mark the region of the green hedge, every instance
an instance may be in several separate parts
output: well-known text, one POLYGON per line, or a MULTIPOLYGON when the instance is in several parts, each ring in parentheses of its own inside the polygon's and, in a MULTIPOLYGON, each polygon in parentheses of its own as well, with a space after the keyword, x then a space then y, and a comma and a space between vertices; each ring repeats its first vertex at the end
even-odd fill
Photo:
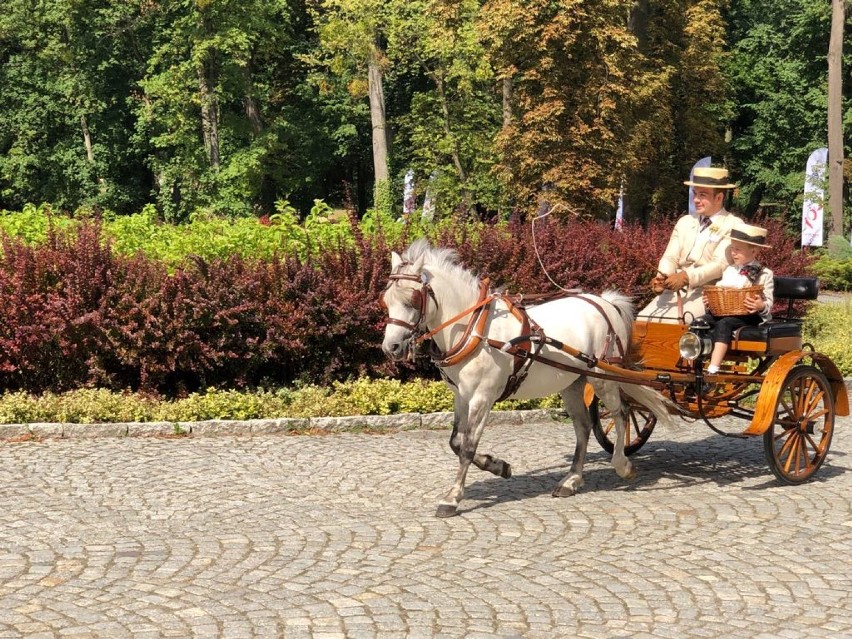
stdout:
MULTIPOLYGON (((266 418, 365 415, 384 415, 400 413, 424 413, 452 411, 453 400, 451 391, 444 382, 420 380, 404 384, 396 380, 369 380, 365 379, 335 384, 331 387, 305 386, 300 388, 271 391, 241 392, 210 389, 203 393, 193 393, 182 399, 166 401, 135 393, 116 393, 101 389, 83 389, 60 394, 47 393, 37 396, 19 392, 0 394, 0 424, 63 422, 68 423, 153 422, 201 421, 215 419, 245 420, 266 418)), ((539 400, 499 402, 495 410, 554 408, 562 406, 557 395, 539 400)))

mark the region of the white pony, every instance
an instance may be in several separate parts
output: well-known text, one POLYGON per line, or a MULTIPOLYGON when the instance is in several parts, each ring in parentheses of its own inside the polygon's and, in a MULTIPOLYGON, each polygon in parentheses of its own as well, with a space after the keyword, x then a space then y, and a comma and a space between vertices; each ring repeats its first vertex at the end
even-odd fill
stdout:
POLYGON ((587 380, 617 422, 612 464, 619 477, 632 480, 636 470, 624 453, 627 406, 620 397, 622 392, 654 412, 660 422, 667 419, 670 406, 662 395, 647 387, 588 376, 602 372, 594 366, 598 358, 613 357, 616 345, 629 345, 634 311, 630 299, 611 291, 599 296, 584 294, 561 298, 528 308, 529 323, 525 327, 516 307, 503 295, 486 292, 486 286, 476 276, 459 265, 457 252, 448 248, 431 248, 426 240, 417 240, 401 256, 393 252, 391 277, 381 300, 389 314, 382 347, 387 356, 397 361, 406 357, 418 338, 431 337, 434 344, 433 358, 455 394, 454 417, 450 446, 459 459, 459 468, 454 485, 440 501, 435 515, 442 517, 454 516, 463 497, 466 474, 471 464, 507 479, 512 473, 508 462, 476 451, 491 407, 507 391, 508 397, 522 399, 537 398, 559 393, 573 422, 577 441, 571 470, 552 492, 553 496, 573 496, 583 484, 582 472, 592 423, 583 395, 587 380), (519 387, 506 387, 521 360, 510 353, 519 342, 538 360, 522 364, 519 387), (548 340, 525 339, 539 327, 548 340), (559 347, 566 345, 578 358, 559 347), (558 363, 549 366, 543 359, 558 363))

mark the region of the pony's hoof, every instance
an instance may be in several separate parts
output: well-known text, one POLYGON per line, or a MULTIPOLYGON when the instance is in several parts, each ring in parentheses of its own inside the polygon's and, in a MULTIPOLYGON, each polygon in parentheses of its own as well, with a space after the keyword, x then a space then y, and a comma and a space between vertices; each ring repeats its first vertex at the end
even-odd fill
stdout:
POLYGON ((511 478, 512 474, 512 470, 510 464, 504 461, 501 473, 500 472, 500 477, 506 479, 511 478))
POLYGON ((571 486, 564 485, 562 486, 557 486, 552 492, 552 497, 568 497, 575 496, 578 490, 571 486))
POLYGON ((452 517, 458 514, 457 510, 458 508, 457 506, 449 504, 439 504, 439 505, 436 511, 435 516, 439 518, 445 518, 452 517))
POLYGON ((636 468, 631 465, 623 474, 619 474, 621 478, 629 482, 635 480, 637 475, 636 468))

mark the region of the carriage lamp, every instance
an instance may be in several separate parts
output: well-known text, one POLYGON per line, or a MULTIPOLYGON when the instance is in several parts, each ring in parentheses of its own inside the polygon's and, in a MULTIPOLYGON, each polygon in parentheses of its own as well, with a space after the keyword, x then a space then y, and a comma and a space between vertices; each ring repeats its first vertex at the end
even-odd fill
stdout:
POLYGON ((689 331, 683 334, 679 341, 679 351, 681 356, 690 361, 698 359, 704 356, 709 355, 712 349, 712 343, 709 336, 710 327, 704 320, 698 319, 691 324, 689 331))

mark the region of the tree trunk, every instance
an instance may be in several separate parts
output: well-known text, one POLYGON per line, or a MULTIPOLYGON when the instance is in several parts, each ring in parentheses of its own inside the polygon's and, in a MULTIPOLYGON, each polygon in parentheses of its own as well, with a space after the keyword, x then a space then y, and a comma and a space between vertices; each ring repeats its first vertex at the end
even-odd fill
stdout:
POLYGON ((372 128, 372 137, 373 159, 375 179, 377 185, 388 180, 388 146, 386 124, 385 102, 383 91, 383 74, 377 53, 373 52, 368 62, 368 88, 372 128))
MULTIPOLYGON (((95 160, 93 149, 92 137, 88 125, 87 120, 85 115, 81 115, 81 126, 87 159, 90 164, 94 164, 95 160)), ((106 187, 104 178, 96 174, 95 178, 100 187, 101 192, 103 193, 106 187)))
POLYGON ((251 65, 246 65, 244 72, 245 78, 245 96, 243 100, 245 112, 254 133, 258 134, 262 132, 264 127, 257 104, 253 97, 253 86, 251 65))
POLYGON ((211 80, 212 73, 207 62, 198 66, 199 91, 201 100, 201 118, 204 143, 210 166, 216 170, 220 169, 220 163, 218 133, 218 112, 216 95, 212 87, 216 85, 211 80))
POLYGON ((506 75, 502 81, 502 126, 504 130, 512 123, 512 109, 513 87, 513 79, 511 75, 506 75))
POLYGON ((844 146, 842 120, 842 52, 845 13, 844 0, 832 0, 832 18, 828 60, 828 153, 829 175, 829 207, 832 219, 832 232, 836 235, 843 235, 843 174, 844 146))
POLYGON ((629 13, 628 20, 628 29, 637 39, 637 44, 639 51, 645 52, 647 48, 648 34, 649 8, 649 0, 635 0, 634 4, 629 13))
MULTIPOLYGON (((449 108, 445 93, 443 79, 440 73, 435 72, 433 75, 440 101, 443 118, 443 123, 444 133, 448 140, 453 140, 452 132, 450 124, 450 117, 449 108)), ((461 183, 466 181, 466 173, 461 162, 457 145, 454 140, 451 146, 451 156, 461 183)))
POLYGON ((91 136, 85 115, 81 115, 81 125, 87 159, 90 163, 94 163, 94 156, 91 136))

